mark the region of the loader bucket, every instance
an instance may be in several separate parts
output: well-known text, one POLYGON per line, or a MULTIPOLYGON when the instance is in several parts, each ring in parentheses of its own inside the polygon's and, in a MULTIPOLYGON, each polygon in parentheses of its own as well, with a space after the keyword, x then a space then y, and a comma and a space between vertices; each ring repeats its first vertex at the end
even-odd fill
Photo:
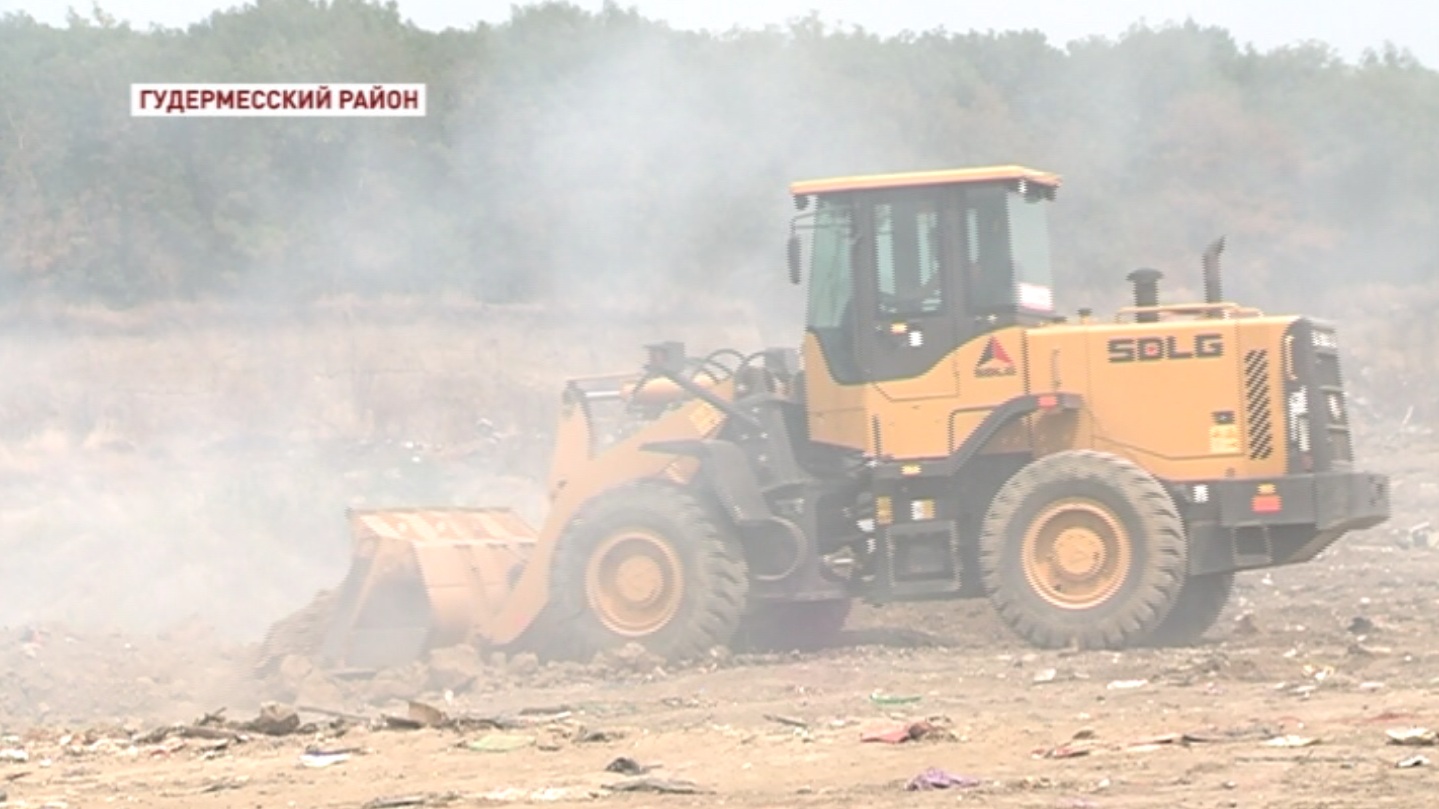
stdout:
POLYGON ((424 655, 428 650, 472 641, 475 625, 499 610, 528 559, 535 542, 535 531, 521 518, 506 508, 418 508, 349 511, 354 547, 351 567, 340 589, 319 657, 327 664, 350 669, 376 669, 406 664, 424 655))

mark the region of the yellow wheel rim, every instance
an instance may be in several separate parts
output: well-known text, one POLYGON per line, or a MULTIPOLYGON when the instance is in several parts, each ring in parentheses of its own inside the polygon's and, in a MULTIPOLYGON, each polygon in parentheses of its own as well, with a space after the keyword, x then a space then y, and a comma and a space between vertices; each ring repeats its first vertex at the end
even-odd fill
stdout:
POLYGON ((1131 538, 1117 517, 1107 508, 1096 502, 1081 498, 1069 498, 1050 505, 1031 524, 1022 542, 1022 563, 1027 582, 1046 602, 1065 609, 1086 609, 1099 605, 1119 590, 1127 578, 1132 556, 1131 538))
POLYGON ((663 628, 679 610, 684 586, 682 566, 670 543, 656 533, 643 529, 626 529, 613 533, 602 542, 590 558, 585 576, 588 604, 604 627, 618 634, 631 637, 647 636, 663 628))

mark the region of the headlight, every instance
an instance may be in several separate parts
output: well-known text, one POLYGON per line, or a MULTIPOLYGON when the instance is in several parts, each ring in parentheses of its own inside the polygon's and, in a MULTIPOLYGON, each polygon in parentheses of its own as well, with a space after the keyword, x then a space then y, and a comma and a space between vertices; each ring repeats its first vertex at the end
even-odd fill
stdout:
POLYGON ((1312 333, 1312 342, 1315 347, 1334 351, 1338 351, 1337 340, 1337 335, 1332 332, 1314 330, 1312 333))

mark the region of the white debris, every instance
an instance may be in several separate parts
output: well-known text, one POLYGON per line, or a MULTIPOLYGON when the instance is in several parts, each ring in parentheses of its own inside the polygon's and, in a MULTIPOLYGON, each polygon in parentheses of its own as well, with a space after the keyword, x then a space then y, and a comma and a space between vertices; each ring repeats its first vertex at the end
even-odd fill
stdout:
POLYGON ((1318 744, 1319 740, 1315 738, 1293 735, 1286 735, 1272 738, 1264 742, 1264 745, 1269 747, 1290 748, 1299 748, 1312 746, 1318 744))
POLYGON ((1135 679, 1133 680, 1118 680, 1108 683, 1107 690, 1130 690, 1144 687, 1150 683, 1147 679, 1135 679))
POLYGON ((328 767, 351 759, 351 754, 347 753, 306 753, 300 757, 301 765, 311 768, 321 768, 328 767))
POLYGON ((1385 732, 1391 744, 1407 746, 1432 746, 1439 742, 1439 734, 1427 728, 1417 727, 1392 729, 1385 732))

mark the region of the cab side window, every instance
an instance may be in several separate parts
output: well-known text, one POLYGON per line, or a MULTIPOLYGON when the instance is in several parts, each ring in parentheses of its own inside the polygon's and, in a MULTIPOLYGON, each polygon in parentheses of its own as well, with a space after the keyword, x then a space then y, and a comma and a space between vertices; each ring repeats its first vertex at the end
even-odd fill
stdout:
POLYGON ((969 193, 965 206, 966 273, 977 310, 1007 307, 1014 304, 1007 221, 1004 193, 1002 189, 976 189, 969 193))
POLYGON ((940 256, 940 215, 936 200, 919 198, 876 203, 873 207, 875 264, 877 276, 877 306, 879 316, 893 318, 931 314, 941 311, 945 305, 940 256))

